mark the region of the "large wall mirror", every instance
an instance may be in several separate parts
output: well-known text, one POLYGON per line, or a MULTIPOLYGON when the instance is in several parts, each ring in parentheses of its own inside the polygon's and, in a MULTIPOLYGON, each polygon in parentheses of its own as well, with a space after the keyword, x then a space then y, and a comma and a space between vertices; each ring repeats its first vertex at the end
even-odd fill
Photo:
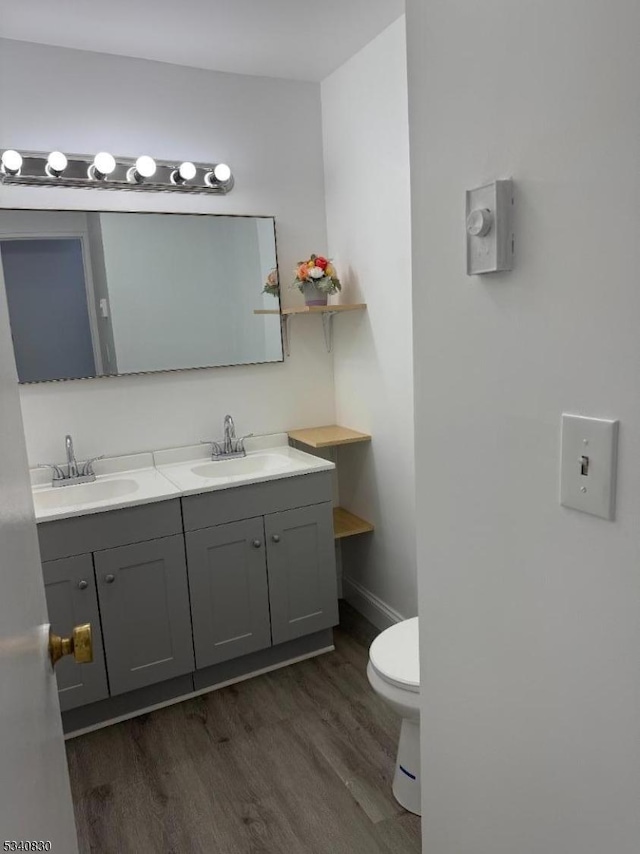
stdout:
POLYGON ((274 218, 261 217, 182 214, 0 209, 0 259, 4 276, 19 382, 30 382, 283 361, 279 298, 261 292, 268 275, 277 265, 274 218), (273 314, 255 313, 270 308, 273 314))

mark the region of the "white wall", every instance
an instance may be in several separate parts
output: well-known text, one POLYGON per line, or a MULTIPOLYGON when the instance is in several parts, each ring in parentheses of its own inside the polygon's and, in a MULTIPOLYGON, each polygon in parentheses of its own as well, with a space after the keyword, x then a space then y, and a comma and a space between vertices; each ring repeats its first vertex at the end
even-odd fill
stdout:
POLYGON ((414 518, 414 459, 412 363, 410 201, 405 26, 402 17, 322 83, 322 99, 326 197, 329 249, 344 283, 342 302, 367 302, 367 312, 341 316, 335 320, 335 367, 337 423, 373 434, 372 444, 347 446, 339 452, 340 496, 342 505, 376 524, 375 536, 343 541, 344 595, 360 599, 361 587, 404 616, 417 613, 414 518))
POLYGON ((424 851, 441 854, 637 854, 640 837, 640 408, 639 380, 640 256, 640 113, 638 100, 640 7, 635 0, 505 2, 463 3, 447 0, 408 0, 407 16, 413 201, 419 599, 421 623, 424 851), (563 411, 621 419, 617 521, 611 523, 558 506, 560 417, 563 411), (464 274, 464 190, 509 175, 516 181, 516 265, 513 274, 471 279, 464 274))
MULTIPOLYGON (((120 155, 151 154, 159 158, 227 161, 234 171, 236 187, 228 197, 187 196, 0 186, 0 207, 95 208, 126 210, 161 210, 274 215, 276 219, 280 268, 285 284, 296 260, 326 243, 319 85, 204 71, 173 65, 11 41, 0 40, 0 79, 19 81, 19 85, 0 88, 1 147, 43 150, 57 148, 72 152, 90 152, 106 149, 120 155)), ((192 442, 219 432, 225 412, 232 411, 239 431, 264 432, 331 422, 335 419, 332 358, 325 351, 319 321, 306 320, 293 326, 292 358, 284 364, 215 369, 174 374, 70 382, 21 388, 21 397, 30 462, 61 458, 64 433, 74 433, 78 455, 109 454, 192 442)), ((302 299, 285 289, 285 302, 302 299)))

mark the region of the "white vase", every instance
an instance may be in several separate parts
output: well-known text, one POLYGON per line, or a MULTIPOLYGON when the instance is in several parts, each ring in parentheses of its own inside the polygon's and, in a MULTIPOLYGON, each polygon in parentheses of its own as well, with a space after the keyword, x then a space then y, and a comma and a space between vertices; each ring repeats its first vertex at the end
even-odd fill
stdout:
POLYGON ((306 306, 325 306, 328 302, 328 294, 322 291, 312 284, 305 283, 303 293, 306 306))

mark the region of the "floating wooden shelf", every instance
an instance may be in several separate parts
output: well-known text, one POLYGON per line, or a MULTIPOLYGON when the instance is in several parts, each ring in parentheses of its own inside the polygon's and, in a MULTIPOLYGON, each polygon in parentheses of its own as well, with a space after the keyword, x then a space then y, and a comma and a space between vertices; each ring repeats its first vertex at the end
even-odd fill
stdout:
POLYGON ((370 523, 340 507, 333 507, 334 538, 338 539, 374 531, 374 526, 370 523))
POLYGON ((290 356, 289 320, 294 316, 316 314, 320 314, 322 318, 324 336, 327 352, 331 352, 333 345, 333 319, 336 314, 358 310, 366 310, 366 304, 330 304, 323 306, 303 306, 283 309, 279 311, 275 309, 258 309, 253 311, 255 315, 280 315, 285 355, 290 356))
POLYGON ((363 442, 367 442, 371 440, 371 436, 354 430, 336 425, 325 426, 288 431, 288 435, 290 439, 313 448, 321 448, 363 442))

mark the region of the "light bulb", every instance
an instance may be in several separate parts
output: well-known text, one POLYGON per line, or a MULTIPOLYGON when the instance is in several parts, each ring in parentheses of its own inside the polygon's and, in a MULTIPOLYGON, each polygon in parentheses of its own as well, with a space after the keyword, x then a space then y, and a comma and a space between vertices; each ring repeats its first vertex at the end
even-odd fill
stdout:
POLYGON ((195 178, 197 171, 196 166, 191 162, 187 161, 180 164, 180 166, 172 170, 170 177, 171 182, 175 185, 180 186, 195 178))
POLYGON ((16 150, 5 150, 0 159, 1 168, 4 173, 10 175, 16 175, 20 173, 23 161, 22 156, 16 150))
POLYGON ((99 152, 95 157, 92 165, 89 170, 89 177, 101 180, 108 176, 116 169, 116 163, 115 159, 109 152, 99 152))
POLYGON ((144 178, 150 178, 156 173, 156 162, 151 156, 143 155, 136 159, 135 170, 138 175, 144 178))
POLYGON ((178 174, 182 181, 189 181, 194 179, 196 175, 196 169, 195 165, 191 162, 183 162, 178 169, 178 174))
POLYGON ((68 163, 67 157, 61 151, 53 151, 48 156, 45 170, 47 174, 53 177, 60 177, 67 167, 68 163))
POLYGON ((229 180, 231 176, 231 171, 229 166, 223 163, 216 165, 213 171, 215 176, 216 180, 223 183, 229 180))

